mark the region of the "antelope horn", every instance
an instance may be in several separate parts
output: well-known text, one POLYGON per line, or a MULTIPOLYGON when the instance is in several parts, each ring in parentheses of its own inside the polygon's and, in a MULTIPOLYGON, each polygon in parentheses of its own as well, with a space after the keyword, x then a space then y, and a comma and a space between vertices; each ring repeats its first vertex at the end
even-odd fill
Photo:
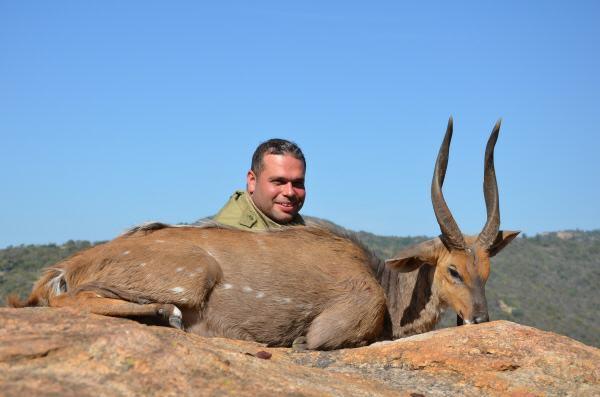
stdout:
POLYGON ((500 226, 499 197, 494 165, 494 149, 499 133, 501 122, 501 118, 495 125, 487 143, 485 155, 484 170, 484 185, 483 185, 487 214, 487 222, 477 238, 477 243, 484 247, 489 248, 495 240, 500 226))
POLYGON ((463 236, 450 211, 444 199, 442 192, 442 186, 444 181, 448 160, 449 148, 453 130, 453 120, 450 116, 446 133, 438 154, 433 177, 431 189, 431 198, 436 218, 442 232, 441 239, 452 248, 459 249, 465 249, 465 244, 463 236))

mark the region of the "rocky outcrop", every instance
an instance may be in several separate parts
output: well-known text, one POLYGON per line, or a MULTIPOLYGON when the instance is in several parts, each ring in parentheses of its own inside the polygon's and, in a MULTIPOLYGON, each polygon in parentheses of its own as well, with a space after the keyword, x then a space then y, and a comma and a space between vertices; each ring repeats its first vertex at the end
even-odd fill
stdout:
POLYGON ((494 396, 499 395, 528 396, 555 395, 600 396, 600 350, 575 341, 566 337, 505 321, 440 330, 396 341, 378 343, 367 347, 327 352, 295 352, 290 349, 271 348, 255 343, 216 338, 204 338, 169 328, 143 325, 130 320, 105 317, 62 309, 38 308, 0 310, 0 396, 84 396, 197 395, 392 396, 494 396))

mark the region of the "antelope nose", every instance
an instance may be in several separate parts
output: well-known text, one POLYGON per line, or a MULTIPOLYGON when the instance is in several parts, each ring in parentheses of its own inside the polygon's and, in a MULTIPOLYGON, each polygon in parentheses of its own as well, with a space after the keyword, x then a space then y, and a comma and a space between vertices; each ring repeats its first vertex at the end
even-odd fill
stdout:
POLYGON ((481 315, 478 316, 473 319, 473 322, 476 324, 487 322, 489 321, 489 316, 486 312, 485 314, 481 315))

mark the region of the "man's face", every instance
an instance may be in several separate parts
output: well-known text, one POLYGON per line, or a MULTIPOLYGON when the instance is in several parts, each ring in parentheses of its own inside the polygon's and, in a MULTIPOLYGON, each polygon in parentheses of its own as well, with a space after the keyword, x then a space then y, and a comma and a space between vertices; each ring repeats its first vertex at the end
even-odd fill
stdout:
POLYGON ((247 189, 251 196, 253 201, 257 208, 274 221, 280 224, 289 223, 300 210, 305 198, 305 170, 303 162, 290 155, 266 154, 262 160, 262 168, 257 176, 251 169, 247 175, 247 189))

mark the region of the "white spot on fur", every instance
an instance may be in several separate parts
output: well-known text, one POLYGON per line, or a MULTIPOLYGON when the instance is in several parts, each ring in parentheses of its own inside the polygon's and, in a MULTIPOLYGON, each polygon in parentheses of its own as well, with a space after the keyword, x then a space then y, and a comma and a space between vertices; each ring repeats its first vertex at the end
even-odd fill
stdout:
POLYGON ((124 255, 124 256, 129 254, 131 252, 129 251, 125 251, 121 254, 123 255, 124 255))
POLYGON ((184 303, 188 301, 188 299, 186 298, 182 298, 178 300, 183 303, 184 303))
POLYGON ((244 292, 252 292, 253 290, 252 288, 248 286, 244 286, 243 289, 244 292))
POLYGON ((175 293, 179 293, 177 294, 184 292, 185 290, 185 288, 181 287, 175 287, 169 290, 175 293))
POLYGON ((142 267, 146 266, 146 263, 144 262, 142 263, 138 266, 142 267))
POLYGON ((223 289, 230 289, 234 286, 231 284, 225 283, 227 284, 223 284, 223 289))
POLYGON ((285 304, 291 303, 292 299, 290 298, 285 297, 281 298, 282 297, 277 297, 274 299, 278 302, 283 303, 287 303, 285 304))
POLYGON ((261 291, 262 292, 258 292, 256 295, 256 298, 260 298, 259 299, 264 297, 265 295, 265 293, 261 291))
POLYGON ((177 269, 176 267, 176 272, 180 272, 183 271, 184 268, 182 267, 178 267, 177 269))

